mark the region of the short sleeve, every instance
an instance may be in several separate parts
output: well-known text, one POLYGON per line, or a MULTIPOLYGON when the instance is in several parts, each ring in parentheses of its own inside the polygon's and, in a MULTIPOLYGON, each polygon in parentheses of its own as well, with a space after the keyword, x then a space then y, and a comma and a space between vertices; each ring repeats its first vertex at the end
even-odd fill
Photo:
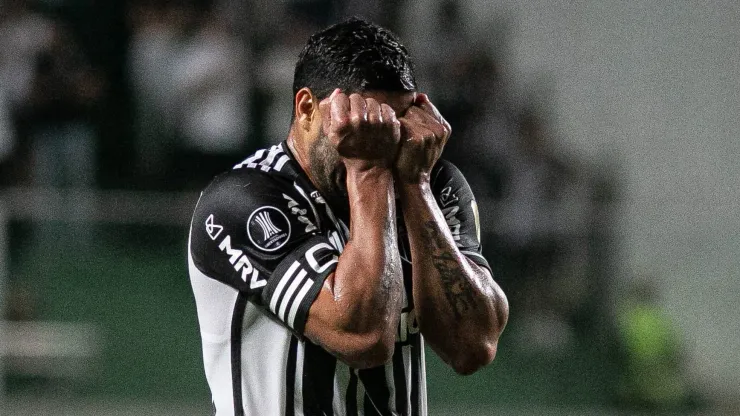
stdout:
POLYGON ((449 227, 458 249, 472 261, 477 264, 490 270, 490 266, 482 254, 482 249, 480 239, 480 219, 477 204, 470 186, 458 168, 451 163, 441 159, 435 166, 432 172, 432 191, 449 227))
POLYGON ((304 198, 287 178, 269 176, 259 171, 231 171, 217 178, 202 194, 195 210, 190 230, 190 252, 194 265, 207 276, 247 294, 249 299, 262 307, 296 332, 302 334, 310 307, 318 295, 326 277, 334 271, 338 262, 339 248, 332 245, 330 238, 318 229, 316 218, 309 201, 304 198))

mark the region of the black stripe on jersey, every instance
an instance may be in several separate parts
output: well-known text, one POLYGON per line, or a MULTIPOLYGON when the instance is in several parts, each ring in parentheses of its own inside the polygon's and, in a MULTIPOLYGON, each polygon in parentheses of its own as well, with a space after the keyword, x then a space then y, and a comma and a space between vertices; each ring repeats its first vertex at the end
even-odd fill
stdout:
POLYGON ((336 358, 318 346, 306 340, 304 344, 303 388, 304 413, 307 415, 333 415, 334 378, 336 369, 336 358))
POLYGON ((347 389, 346 396, 346 414, 349 416, 353 416, 358 414, 357 400, 357 396, 358 378, 354 370, 350 368, 350 378, 347 389))
POLYGON ((416 336, 411 346, 411 364, 412 368, 411 393, 411 416, 419 416, 420 412, 420 394, 419 390, 420 384, 420 349, 421 345, 420 341, 421 337, 416 336))
POLYGON ((402 415, 407 415, 409 410, 408 408, 406 382, 406 376, 404 367, 403 350, 403 346, 397 346, 393 356, 393 372, 395 391, 396 411, 402 415))
POLYGON ((234 416, 244 416, 242 392, 242 376, 241 372, 242 368, 241 350, 242 342, 242 326, 244 317, 244 313, 247 305, 247 294, 244 292, 239 292, 234 307, 231 326, 231 363, 232 385, 234 408, 234 416))
POLYGON ((359 370, 358 373, 359 378, 362 382, 366 392, 364 398, 363 408, 366 416, 377 415, 385 415, 390 414, 389 402, 390 400, 390 392, 385 375, 385 366, 374 367, 374 368, 359 370))
POLYGON ((296 370, 296 365, 298 342, 298 338, 292 335, 291 339, 287 361, 286 376, 286 389, 285 412, 285 416, 294 416, 295 412, 295 392, 296 370))

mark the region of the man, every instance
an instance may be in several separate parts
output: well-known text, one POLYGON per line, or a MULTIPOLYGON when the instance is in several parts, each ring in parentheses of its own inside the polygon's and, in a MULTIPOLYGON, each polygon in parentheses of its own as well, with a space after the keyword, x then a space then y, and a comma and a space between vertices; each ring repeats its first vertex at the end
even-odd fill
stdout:
POLYGON ((417 93, 412 64, 407 52, 390 31, 354 18, 313 35, 299 57, 294 76, 294 117, 287 141, 259 151, 212 181, 198 202, 191 227, 189 263, 201 331, 205 369, 217 415, 427 415, 424 342, 460 374, 470 374, 491 361, 508 316, 508 303, 480 252, 477 208, 471 191, 457 168, 438 159, 451 129, 425 94, 417 93))

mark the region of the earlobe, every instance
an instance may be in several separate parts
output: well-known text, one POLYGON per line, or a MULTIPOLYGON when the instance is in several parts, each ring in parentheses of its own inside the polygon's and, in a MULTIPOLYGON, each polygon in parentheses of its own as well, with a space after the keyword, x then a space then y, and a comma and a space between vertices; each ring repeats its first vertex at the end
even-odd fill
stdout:
POLYGON ((312 92, 307 88, 303 88, 297 92, 295 98, 295 109, 296 119, 303 130, 310 130, 314 115, 318 108, 314 105, 315 101, 312 92))

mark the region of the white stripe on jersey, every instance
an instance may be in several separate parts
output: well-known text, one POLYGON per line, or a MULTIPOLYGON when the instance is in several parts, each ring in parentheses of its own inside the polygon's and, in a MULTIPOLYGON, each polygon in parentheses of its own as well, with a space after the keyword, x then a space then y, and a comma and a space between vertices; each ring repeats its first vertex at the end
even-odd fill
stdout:
POLYGON ((286 321, 288 325, 292 328, 294 327, 294 323, 297 312, 303 300, 313 284, 313 280, 309 278, 304 284, 293 302, 286 321))
POLYGON ((254 154, 246 159, 242 162, 234 166, 234 169, 239 169, 245 166, 252 168, 256 167, 258 165, 255 162, 263 157, 266 151, 265 149, 260 149, 254 154))
POLYGON ((211 399, 215 406, 219 416, 233 414, 234 407, 230 359, 232 311, 238 295, 238 291, 205 275, 196 267, 190 254, 188 259, 191 284, 195 299, 202 344, 202 355, 206 378, 211 390, 211 399))
POLYGON ((281 145, 275 145, 271 147, 267 157, 260 163, 260 169, 265 172, 269 171, 272 167, 270 165, 274 162, 275 158, 278 154, 283 153, 281 145))
MULTIPOLYGON (((300 271, 288 288, 284 296, 278 311, 277 314, 280 319, 286 321, 286 317, 285 313, 288 306, 290 302, 291 297, 298 287, 304 280, 306 278, 307 272, 305 269, 301 269, 300 271)), ((313 284, 313 280, 309 278, 310 283, 308 284, 313 284)))
POLYGON ((270 303, 270 308, 273 313, 277 313, 277 303, 280 296, 284 288, 296 270, 300 267, 300 263, 297 261, 295 261, 281 278, 279 283, 274 292, 270 303))
POLYGON ((385 365, 385 369, 386 383, 389 389, 389 397, 388 408, 393 412, 398 412, 398 409, 396 407, 396 397, 397 393, 395 384, 393 359, 385 365))
POLYGON ((244 167, 253 169, 259 167, 264 173, 273 170, 280 171, 290 159, 288 155, 284 154, 282 147, 278 144, 271 147, 269 151, 266 149, 261 149, 257 151, 251 156, 240 163, 234 166, 234 169, 239 169, 244 167))
POLYGON ((297 344, 294 389, 294 404, 295 416, 304 416, 303 409, 303 372, 305 353, 305 342, 301 339, 297 344))
POLYGON ((347 415, 346 408, 346 396, 350 378, 351 369, 344 363, 338 360, 335 368, 333 392, 333 400, 332 405, 334 409, 334 416, 355 416, 353 415, 347 415))
POLYGON ((411 356, 411 345, 406 345, 402 347, 403 360, 403 364, 405 371, 406 382, 407 390, 407 395, 406 399, 407 405, 407 409, 409 409, 409 412, 413 409, 411 399, 411 391, 413 384, 413 373, 412 369, 413 363, 411 356))
POLYGON ((357 378, 357 397, 356 401, 357 405, 358 415, 364 415, 363 407, 364 409, 364 397, 366 392, 364 386, 363 382, 359 379, 359 375, 357 370, 352 369, 352 372, 354 372, 357 378))
POLYGON ((420 415, 428 415, 427 402, 426 372, 425 359, 425 345, 424 338, 420 336, 420 351, 419 362, 421 363, 420 368, 419 398, 420 402, 420 415))
POLYGON ((275 170, 277 171, 281 171, 281 170, 286 163, 290 160, 289 156, 285 155, 282 155, 278 160, 274 167, 275 170))

